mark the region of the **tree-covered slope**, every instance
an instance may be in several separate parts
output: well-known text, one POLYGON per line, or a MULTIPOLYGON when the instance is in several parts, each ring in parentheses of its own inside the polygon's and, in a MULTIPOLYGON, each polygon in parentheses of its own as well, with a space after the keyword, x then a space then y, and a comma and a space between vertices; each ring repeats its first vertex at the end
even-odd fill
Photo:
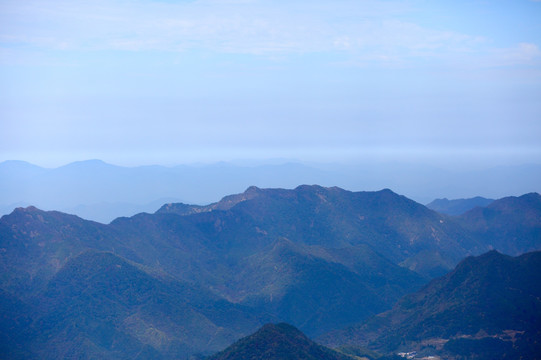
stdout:
MULTIPOLYGON (((389 190, 374 192, 351 192, 337 188, 325 188, 318 186, 301 186, 293 190, 248 188, 244 193, 228 196, 216 203, 205 206, 167 204, 156 213, 117 219, 107 226, 55 211, 42 211, 32 207, 17 210, 0 219, 0 285, 6 328, 22 329, 28 320, 40 330, 37 321, 51 325, 49 338, 25 335, 11 337, 16 348, 5 348, 15 355, 17 349, 42 348, 62 352, 70 337, 77 348, 85 348, 91 353, 114 356, 113 345, 130 344, 149 356, 165 356, 170 351, 188 354, 213 348, 215 342, 234 340, 252 330, 264 319, 290 322, 311 337, 361 322, 368 317, 391 308, 400 297, 418 289, 431 278, 453 268, 466 255, 480 253, 490 246, 476 229, 464 225, 463 220, 440 214, 389 190), (160 310, 159 304, 170 304, 172 308, 183 309, 177 320, 187 321, 179 331, 184 334, 181 340, 173 334, 174 325, 149 323, 144 314, 154 312, 166 319, 176 316, 160 310), (140 347, 141 329, 147 329, 145 323, 169 336, 161 337, 166 347, 140 347), (111 344, 94 338, 92 327, 110 332, 111 344), (108 259, 119 259, 127 264, 121 268, 101 266, 108 259), (139 305, 130 305, 132 290, 145 295, 139 305), (14 304, 30 307, 29 315, 12 312, 14 304), (70 322, 80 314, 89 314, 76 329, 70 322), (95 309, 111 312, 119 316, 94 314, 95 309), (31 339, 32 346, 16 345, 25 339, 31 339), (178 303, 177 294, 182 294, 181 299, 193 299, 178 303), (94 323, 89 320, 94 317, 106 321, 94 323), (205 345, 197 345, 200 338, 207 339, 205 345), (230 314, 237 314, 238 321, 232 321, 230 314), (138 306, 149 311, 145 312, 134 311, 138 306), (130 290, 131 283, 143 286, 130 290), (209 340, 213 330, 217 340, 209 340), (60 301, 72 297, 73 303, 60 301), (93 296, 77 297, 85 292, 93 296), (109 295, 105 289, 114 289, 109 295)), ((507 223, 507 229, 519 229, 525 224, 537 227, 535 208, 521 217, 519 206, 507 223)), ((520 239, 510 236, 509 241, 521 245, 520 239)), ((486 221, 484 231, 496 225, 486 221)))
MULTIPOLYGON (((424 206, 388 190, 373 192, 352 192, 337 188, 326 188, 318 186, 300 186, 293 190, 249 188, 245 193, 224 198, 221 202, 207 206, 205 210, 187 217, 209 236, 215 238, 215 243, 232 252, 253 251, 262 249, 279 238, 286 238, 294 243, 322 246, 328 248, 342 248, 366 244, 395 263, 404 263, 419 273, 430 276, 444 274, 466 255, 483 252, 487 249, 452 220, 431 210, 424 206)), ((177 213, 171 204, 159 210, 161 214, 168 212, 177 213)))
POLYGON ((208 360, 312 360, 353 360, 350 357, 339 353, 315 343, 306 337, 304 334, 294 327, 285 323, 267 324, 253 334, 240 340, 221 352, 207 359, 208 360))
POLYGON ((541 249, 541 195, 534 193, 530 193, 517 197, 508 197, 497 200, 483 208, 476 208, 460 216, 460 225, 481 241, 486 245, 510 255, 518 255, 525 252, 541 249))
POLYGON ((15 209, 10 215, 3 216, 0 220, 0 287, 23 299, 28 297, 43 289, 54 274, 62 268, 69 259, 88 249, 103 250, 111 251, 115 249, 123 251, 121 236, 116 236, 108 226, 83 219, 76 216, 54 211, 43 211, 33 207, 15 209))
POLYGON ((32 299, 31 319, 21 334, 26 338, 23 344, 32 358, 53 359, 62 358, 143 359, 159 359, 186 358, 195 353, 210 353, 226 346, 239 337, 252 331, 270 318, 254 314, 250 309, 229 303, 202 289, 176 280, 162 274, 149 274, 140 267, 110 253, 87 251, 69 261, 48 283, 45 290, 32 299))
POLYGON ((494 346, 500 351, 498 358, 531 358, 541 350, 541 270, 541 252, 528 253, 515 258, 493 251, 477 257, 470 257, 461 262, 454 271, 443 277, 434 280, 424 288, 401 299, 392 310, 369 319, 362 325, 326 335, 322 340, 328 344, 355 344, 386 352, 392 352, 413 350, 436 351, 451 358, 462 356, 490 359, 495 355, 489 347, 494 346))

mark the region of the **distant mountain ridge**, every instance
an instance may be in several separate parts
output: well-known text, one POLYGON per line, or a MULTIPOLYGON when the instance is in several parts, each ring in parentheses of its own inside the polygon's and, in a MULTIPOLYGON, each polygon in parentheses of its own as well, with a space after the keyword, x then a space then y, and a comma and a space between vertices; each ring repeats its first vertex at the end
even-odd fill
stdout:
POLYGON ((254 186, 250 186, 247 190, 240 194, 230 195, 226 196, 219 201, 205 206, 197 205, 190 205, 182 203, 169 203, 164 205, 157 210, 156 213, 174 213, 182 216, 205 212, 209 212, 215 210, 228 210, 239 203, 244 201, 253 199, 260 195, 262 190, 254 186))
POLYGON ((451 215, 460 215, 464 213, 477 207, 485 207, 491 204, 494 200, 481 197, 473 197, 475 198, 449 200, 445 198, 443 199, 437 199, 426 205, 429 208, 435 211, 446 214, 451 215))
MULTIPOLYGON (((400 196, 388 189, 375 192, 351 192, 335 187, 330 188, 302 185, 293 190, 248 188, 244 193, 225 197, 219 202, 203 207, 187 207, 181 203, 182 214, 209 213, 206 217, 214 218, 219 215, 212 215, 212 210, 221 209, 228 211, 233 215, 265 225, 268 235, 280 236, 309 245, 337 247, 353 246, 364 243, 389 257, 396 262, 404 261, 421 249, 425 252, 437 252, 451 262, 459 260, 470 251, 484 251, 467 233, 461 233, 452 221, 403 196, 400 196), (434 242, 434 238, 438 238, 437 251, 434 242), (387 241, 387 237, 392 237, 394 243, 387 241)), ((411 265, 420 273, 434 271, 443 273, 454 265, 449 265, 444 269, 423 269, 423 263, 416 263, 412 260, 411 265)), ((156 214, 178 213, 178 206, 173 204, 162 207, 156 214)))
POLYGON ((199 205, 211 203, 228 194, 239 193, 251 185, 255 185, 261 188, 292 188, 300 184, 319 184, 325 186, 337 186, 353 190, 374 190, 389 188, 423 203, 443 196, 456 198, 482 195, 486 197, 497 198, 541 190, 541 165, 527 165, 503 167, 473 171, 448 171, 428 166, 390 163, 336 164, 308 164, 289 162, 245 166, 228 163, 201 165, 121 167, 109 164, 99 160, 80 161, 52 169, 44 168, 21 161, 7 161, 0 163, 0 214, 9 214, 15 207, 32 205, 44 209, 73 213, 86 219, 107 223, 121 216, 131 216, 141 212, 154 212, 165 202, 179 201, 199 205), (162 200, 162 204, 157 204, 156 200, 162 200))

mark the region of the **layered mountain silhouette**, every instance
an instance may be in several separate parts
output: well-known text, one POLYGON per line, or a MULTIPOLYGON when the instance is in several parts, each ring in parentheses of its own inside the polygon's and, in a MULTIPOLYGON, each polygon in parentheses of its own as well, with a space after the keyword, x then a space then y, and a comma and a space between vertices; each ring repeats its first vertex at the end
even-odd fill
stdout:
POLYGON ((54 168, 44 168, 21 161, 0 162, 0 215, 11 213, 15 207, 25 207, 31 205, 48 210, 58 210, 107 224, 117 217, 134 215, 140 212, 153 212, 166 202, 181 201, 194 204, 207 204, 228 194, 241 192, 251 185, 267 188, 291 188, 301 184, 335 185, 354 190, 375 190, 387 187, 416 200, 425 203, 442 196, 456 198, 480 195, 493 198, 538 191, 541 180, 541 165, 513 166, 471 171, 449 171, 422 165, 375 162, 337 165, 275 161, 264 163, 225 163, 173 166, 150 166, 128 167, 111 165, 99 160, 85 160, 54 168))
POLYGON ((443 199, 437 199, 433 201, 426 205, 428 208, 438 212, 450 215, 461 215, 477 207, 485 207, 491 204, 495 200, 482 197, 473 197, 475 198, 464 199, 460 199, 450 200, 445 198, 443 199))
MULTIPOLYGON (((447 272, 466 256, 479 254, 503 244, 518 252, 541 247, 540 239, 535 236, 540 226, 538 209, 539 195, 531 193, 525 197, 503 199, 505 212, 512 214, 504 230, 510 243, 496 242, 487 236, 493 225, 487 220, 483 228, 473 226, 475 212, 456 217, 440 214, 389 190, 373 192, 352 192, 341 189, 316 186, 300 186, 293 190, 249 188, 243 193, 229 196, 209 205, 166 204, 155 213, 117 219, 107 226, 71 215, 29 207, 18 209, 0 219, 0 301, 5 327, 1 329, 2 343, 9 344, 3 351, 11 356, 49 358, 82 356, 85 352, 104 358, 119 358, 123 355, 155 358, 188 357, 196 354, 209 355, 270 321, 286 321, 312 337, 359 323, 374 315, 390 309, 401 297, 422 287, 429 279, 447 272), (521 240, 526 228, 531 235, 526 242, 521 240), (16 308, 27 309, 23 312, 11 311, 16 308), (528 216, 520 215, 526 208, 528 216)), ((498 210, 499 199, 490 205, 498 210)))
POLYGON ((336 346, 345 344, 363 346, 383 352, 410 352, 415 351, 429 355, 438 354, 450 359, 461 358, 474 359, 502 359, 537 358, 541 352, 541 262, 541 252, 528 253, 515 258, 492 251, 477 257, 469 257, 463 261, 451 272, 445 276, 434 280, 422 289, 401 299, 392 310, 371 318, 361 325, 326 335, 320 339, 325 343, 336 346))

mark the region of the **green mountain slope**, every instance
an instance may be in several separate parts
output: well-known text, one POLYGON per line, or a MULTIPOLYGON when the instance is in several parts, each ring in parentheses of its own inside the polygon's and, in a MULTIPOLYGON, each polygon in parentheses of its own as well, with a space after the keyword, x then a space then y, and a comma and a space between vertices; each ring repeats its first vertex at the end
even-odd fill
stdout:
POLYGON ((534 193, 530 193, 519 197, 508 197, 497 200, 486 207, 474 209, 462 215, 459 219, 462 227, 469 231, 477 238, 485 244, 499 251, 512 255, 518 255, 525 252, 541 249, 541 195, 534 193))
POLYGON ((25 359, 30 358, 31 354, 27 348, 29 342, 25 332, 31 324, 32 320, 33 308, 16 297, 3 290, 0 290, 0 358, 13 359, 25 359))
MULTIPOLYGON (((187 217, 208 235, 216 239, 216 244, 232 252, 260 251, 278 238, 286 238, 295 243, 322 246, 328 248, 341 248, 366 244, 395 263, 403 262, 422 275, 432 276, 444 274, 466 255, 485 251, 486 247, 479 243, 451 219, 428 209, 420 204, 387 190, 375 192, 351 192, 337 188, 325 188, 318 186, 300 186, 293 190, 249 188, 245 193, 224 198, 221 202, 208 206, 205 211, 187 217)), ((160 213, 164 213, 171 209, 175 214, 174 205, 161 208, 160 213)))
POLYGON ((401 299, 393 309, 366 321, 363 325, 327 335, 321 339, 324 343, 333 345, 354 344, 386 352, 409 351, 413 350, 438 353, 450 358, 460 357, 488 359, 494 358, 494 349, 500 352, 497 358, 531 358, 541 350, 541 252, 528 253, 515 258, 492 251, 478 257, 470 257, 461 262, 454 271, 441 278, 434 280, 421 290, 401 299))
POLYGON ((352 324, 391 307, 400 294, 416 289, 424 282, 422 278, 390 262, 379 258, 382 263, 345 266, 344 251, 362 261, 362 257, 373 257, 374 262, 378 262, 378 255, 369 249, 355 248, 340 250, 329 250, 319 247, 302 247, 282 238, 270 247, 241 261, 235 285, 243 296, 241 303, 272 314, 282 320, 295 324, 308 335, 317 335, 329 330, 352 324), (388 271, 394 274, 384 274, 379 271, 388 271))
MULTIPOLYGON (((263 314, 269 314, 291 322, 313 335, 360 321, 369 316, 390 308, 399 297, 421 286, 427 280, 413 272, 400 267, 365 244, 332 247, 304 244, 301 230, 289 240, 280 235, 279 226, 264 218, 258 221, 260 214, 236 208, 250 199, 250 195, 240 195, 226 198, 222 207, 230 210, 216 210, 184 216, 166 213, 137 215, 131 218, 118 219, 109 225, 88 222, 77 217, 56 212, 45 212, 34 208, 20 209, 0 220, 0 225, 5 231, 1 240, 6 251, 0 254, 4 268, 2 288, 24 300, 36 295, 70 259, 89 249, 109 251, 148 268, 200 286, 226 300, 251 306, 263 314), (290 310, 296 307, 302 311, 290 310), (332 288, 333 296, 328 297, 332 288)), ((279 196, 276 202, 281 206, 288 206, 287 201, 279 196)), ((248 192, 260 193, 265 191, 251 187, 248 192)), ((288 220, 276 213, 283 225, 288 220)), ((278 191, 279 194, 294 194, 294 191, 278 191)), ((307 219, 296 220, 299 224, 307 219)), ((295 211, 304 211, 302 206, 295 211)))
POLYGON ((112 251, 115 249, 122 250, 123 246, 120 237, 115 236, 109 227, 74 216, 54 211, 43 211, 33 207, 15 209, 10 215, 3 216, 0 220, 0 287, 23 299, 30 297, 43 289, 47 283, 66 263, 69 259, 88 249, 112 251))
POLYGON ((223 348, 242 335, 250 332, 268 318, 256 316, 248 309, 222 300, 208 292, 164 276, 158 277, 152 276, 140 268, 111 253, 88 251, 70 260, 49 282, 45 291, 33 299, 35 306, 34 318, 30 327, 31 349, 33 355, 43 359, 64 358, 89 358, 98 357, 106 359, 161 358, 186 358, 193 353, 208 353, 223 348))
POLYGON ((284 323, 278 324, 268 324, 264 326, 255 333, 238 341, 223 351, 207 359, 210 360, 305 360, 353 360, 348 356, 344 355, 322 346, 315 343, 309 339, 301 332, 291 325, 284 323))
MULTIPOLYGON (((389 190, 355 193, 336 188, 301 186, 293 190, 248 188, 244 193, 228 196, 217 203, 204 206, 168 204, 156 213, 117 219, 107 226, 70 215, 33 208, 19 209, 0 219, 0 287, 4 295, 0 313, 6 314, 7 330, 2 332, 16 347, 5 349, 14 354, 20 349, 43 349, 43 356, 63 355, 80 348, 104 358, 117 356, 113 345, 153 357, 203 352, 236 339, 259 326, 265 319, 290 322, 311 337, 361 322, 368 317, 389 309, 404 295, 418 289, 432 277, 446 272, 468 254, 477 254, 489 247, 479 230, 464 225, 463 220, 439 214, 389 190), (28 314, 12 312, 13 304, 30 305, 28 314), (151 312, 164 319, 175 318, 179 325, 154 321, 151 312), (164 303, 179 312, 171 314, 161 308, 164 303), (22 331, 30 320, 34 334, 22 331), (46 325, 47 337, 36 336, 44 331, 46 325), (107 333, 104 339, 96 338, 99 333, 107 333), (137 304, 130 303, 141 294, 137 304), (115 289, 109 295, 105 289, 115 289), (98 308, 106 313, 94 313, 98 308)), ((518 229, 529 220, 535 229, 537 216, 535 206, 532 211, 509 218, 505 229, 518 229)), ((495 225, 485 221, 485 232, 495 225)), ((510 236, 509 241, 521 245, 520 241, 510 236)))

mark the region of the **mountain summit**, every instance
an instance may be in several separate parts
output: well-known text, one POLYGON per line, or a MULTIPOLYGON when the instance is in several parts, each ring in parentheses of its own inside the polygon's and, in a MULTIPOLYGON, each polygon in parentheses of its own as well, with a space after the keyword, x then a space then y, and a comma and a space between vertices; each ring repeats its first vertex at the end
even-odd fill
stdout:
POLYGON ((223 351, 209 358, 208 360, 318 360, 351 360, 350 357, 319 345, 307 338, 304 334, 294 327, 285 323, 278 324, 268 324, 264 326, 255 333, 238 341, 223 351))

